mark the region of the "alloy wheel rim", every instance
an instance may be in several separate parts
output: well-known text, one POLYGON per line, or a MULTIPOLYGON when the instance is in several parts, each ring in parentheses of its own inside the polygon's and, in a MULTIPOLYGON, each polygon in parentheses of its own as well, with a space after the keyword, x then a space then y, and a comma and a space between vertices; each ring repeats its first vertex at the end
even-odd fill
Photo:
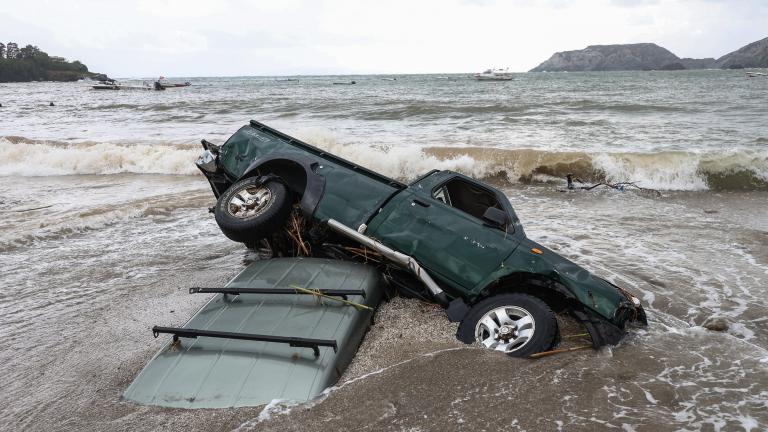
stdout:
POLYGON ((535 333, 535 321, 531 313, 519 306, 503 306, 487 311, 478 322, 475 329, 475 339, 486 348, 508 353, 519 350, 529 343, 535 333))
POLYGON ((242 188, 230 196, 227 207, 229 214, 240 219, 245 219, 257 216, 264 212, 271 202, 272 198, 272 192, 265 186, 258 186, 250 185, 242 188))

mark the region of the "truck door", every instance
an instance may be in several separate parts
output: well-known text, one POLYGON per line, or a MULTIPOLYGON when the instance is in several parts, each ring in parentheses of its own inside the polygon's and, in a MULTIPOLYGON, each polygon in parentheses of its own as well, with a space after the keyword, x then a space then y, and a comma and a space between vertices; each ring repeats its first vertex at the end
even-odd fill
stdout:
POLYGON ((369 234, 386 244, 414 257, 426 268, 437 277, 448 280, 468 290, 472 289, 492 272, 499 268, 504 260, 513 252, 519 241, 512 234, 513 225, 509 223, 502 227, 493 227, 484 222, 483 215, 490 206, 506 212, 496 192, 480 184, 459 176, 454 176, 430 191, 419 191, 413 187, 389 205, 397 206, 387 214, 380 215, 383 219, 379 224, 373 223, 369 234))

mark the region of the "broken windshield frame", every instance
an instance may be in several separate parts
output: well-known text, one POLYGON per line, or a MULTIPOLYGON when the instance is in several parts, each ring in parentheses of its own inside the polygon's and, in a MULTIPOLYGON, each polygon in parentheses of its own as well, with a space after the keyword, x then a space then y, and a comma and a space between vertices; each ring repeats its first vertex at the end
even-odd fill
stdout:
POLYGON ((437 169, 433 169, 428 172, 417 178, 408 184, 410 185, 408 186, 413 186, 432 175, 438 172, 440 172, 441 171, 437 169))
MULTIPOLYGON (((495 207, 502 211, 507 215, 508 223, 502 227, 492 227, 508 234, 511 234, 515 232, 514 224, 512 223, 513 219, 503 202, 506 197, 498 191, 488 188, 481 184, 459 175, 453 175, 441 182, 431 190, 430 197, 434 200, 442 204, 460 211, 469 216, 484 226, 490 226, 485 220, 472 214, 466 210, 459 207, 454 206, 451 199, 450 194, 447 190, 447 184, 457 180, 466 183, 487 193, 495 199, 496 203, 495 207), (445 199, 438 198, 441 194, 445 199)), ((428 175, 422 176, 425 179, 428 175)))

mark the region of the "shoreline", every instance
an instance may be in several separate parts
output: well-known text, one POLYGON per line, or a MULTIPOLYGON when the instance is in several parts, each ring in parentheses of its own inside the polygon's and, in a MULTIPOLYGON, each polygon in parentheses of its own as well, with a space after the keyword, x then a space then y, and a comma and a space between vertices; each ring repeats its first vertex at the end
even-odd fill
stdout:
MULTIPOLYGON (((42 246, 69 258, 63 263, 74 278, 61 292, 54 278, 36 297, 75 295, 83 285, 106 285, 102 291, 75 298, 76 303, 49 304, 60 311, 26 330, 4 327, 13 350, 0 352, 14 379, 1 378, 0 420, 12 430, 236 430, 319 431, 368 428, 376 430, 448 430, 460 423, 466 430, 513 424, 525 429, 593 430, 598 425, 645 427, 661 431, 676 430, 684 423, 705 426, 718 419, 735 428, 741 416, 760 424, 768 421, 756 408, 767 370, 764 325, 754 321, 752 338, 733 322, 733 331, 718 334, 698 327, 711 312, 698 310, 685 322, 686 306, 707 303, 707 286, 683 285, 690 276, 669 281, 673 274, 659 275, 655 266, 692 266, 693 276, 700 273, 694 262, 704 262, 711 252, 691 241, 710 242, 712 224, 738 215, 702 212, 714 200, 730 209, 755 194, 732 196, 729 203, 722 203, 711 193, 703 203, 697 196, 678 202, 630 196, 589 195, 580 200, 537 189, 505 189, 526 221, 533 212, 550 216, 525 222, 527 234, 558 251, 585 261, 603 274, 619 273, 623 281, 644 294, 651 322, 648 330, 635 331, 619 346, 598 351, 584 350, 536 360, 518 359, 464 345, 455 340, 456 324, 449 323, 440 309, 414 300, 396 298, 381 307, 354 360, 336 387, 320 400, 294 406, 254 407, 217 410, 188 410, 151 407, 120 400, 122 392, 168 339, 151 337, 151 325, 183 325, 210 297, 188 295, 191 285, 222 285, 243 267, 247 254, 243 248, 222 238, 214 224, 195 222, 199 236, 179 245, 172 239, 187 235, 177 224, 189 225, 189 215, 160 207, 143 217, 118 221, 66 237, 42 240, 14 252, 23 255, 42 246), (106 239, 118 238, 138 242, 117 254, 140 273, 136 276, 123 276, 118 269, 101 275, 98 267, 82 267, 76 245, 90 245, 104 230, 106 239), (658 246, 652 238, 642 239, 654 210, 666 215, 665 223, 685 228, 683 237, 669 239, 655 227, 658 246), (125 232, 143 232, 155 225, 172 237, 148 241, 128 238, 125 232), (608 215, 616 206, 634 209, 620 219, 623 238, 608 230, 618 221, 608 215), (642 262, 633 244, 653 250, 654 261, 642 262), (680 258, 683 242, 693 254, 706 254, 692 263, 680 258), (686 406, 696 407, 696 413, 682 423, 674 417, 686 406), (139 255, 156 253, 144 248, 156 248, 163 254, 144 262, 139 255), (89 269, 88 281, 77 280, 82 269, 89 269), (551 215, 557 209, 566 211, 567 220, 551 215), (50 346, 31 346, 26 340, 48 342, 50 346), (616 249, 622 250, 622 260, 609 259, 616 249), (695 209, 703 215, 701 220, 688 220, 695 209), (151 265, 160 266, 159 272, 144 274, 151 265), (676 252, 670 256, 659 255, 666 248, 676 252), (617 418, 609 406, 626 414, 617 418), (734 361, 741 362, 739 372, 731 367, 734 361), (738 401, 726 396, 738 390, 738 401)), ((768 265, 768 251, 755 237, 747 244, 733 256, 745 255, 746 266, 768 265)), ((755 302, 740 320, 760 319, 761 305, 755 302)), ((202 216, 205 211, 192 209, 189 214, 202 216)), ((737 236, 752 236, 747 228, 737 236)))
POLYGON ((739 430, 768 428, 764 397, 768 382, 768 224, 765 182, 754 185, 758 190, 736 191, 753 181, 742 174, 722 179, 730 190, 663 192, 663 197, 609 189, 563 193, 565 172, 585 173, 598 166, 616 180, 642 180, 646 188, 692 184, 702 174, 750 170, 765 180, 768 173, 766 111, 768 80, 739 78, 735 72, 524 74, 501 86, 429 75, 395 80, 359 79, 357 86, 333 86, 329 78, 288 83, 267 79, 214 79, 178 92, 96 93, 76 84, 41 83, 0 85, 3 118, 0 135, 36 138, 0 139, 6 157, 0 170, 11 185, 0 192, 5 224, 0 228, 0 273, 6 290, 0 293, 0 364, 0 430, 332 430, 336 429, 401 430, 509 429, 582 431, 613 427, 619 430, 739 430), (433 168, 458 171, 481 178, 508 166, 508 175, 489 180, 509 198, 529 238, 635 294, 646 308, 651 324, 612 349, 582 350, 529 362, 459 346, 443 314, 417 302, 399 299, 381 307, 377 321, 340 385, 323 399, 282 413, 282 407, 227 410, 171 410, 137 405, 118 399, 128 384, 168 338, 153 339, 151 325, 177 325, 187 320, 208 298, 186 294, 188 286, 225 283, 249 259, 243 248, 225 238, 207 210, 216 199, 193 163, 200 153, 199 138, 219 144, 253 118, 389 177, 413 178, 433 168), (573 164, 572 152, 588 153, 597 164, 573 164), (698 161, 688 155, 708 153, 739 156, 698 161), (704 330, 707 320, 727 324, 725 332, 704 330), (523 172, 538 175, 532 183, 514 182, 523 172), (670 162, 668 155, 676 152, 685 156, 670 162))

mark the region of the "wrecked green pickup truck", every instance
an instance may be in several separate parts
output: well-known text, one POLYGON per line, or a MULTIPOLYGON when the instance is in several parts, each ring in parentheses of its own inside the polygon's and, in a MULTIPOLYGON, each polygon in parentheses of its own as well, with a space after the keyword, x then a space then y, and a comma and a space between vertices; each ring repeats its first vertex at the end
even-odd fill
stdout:
POLYGON ((390 284, 403 295, 437 303, 444 307, 450 320, 460 322, 457 337, 466 344, 475 342, 513 356, 525 356, 548 349, 560 340, 554 312, 568 312, 585 325, 595 347, 619 342, 630 323, 647 325, 644 310, 635 296, 527 238, 518 218, 507 197, 496 189, 464 175, 449 171, 432 170, 407 185, 328 153, 253 120, 219 147, 203 139, 204 152, 196 163, 208 180, 218 201, 213 210, 220 229, 229 238, 256 250, 263 258, 308 256, 364 262, 376 266, 390 284))

